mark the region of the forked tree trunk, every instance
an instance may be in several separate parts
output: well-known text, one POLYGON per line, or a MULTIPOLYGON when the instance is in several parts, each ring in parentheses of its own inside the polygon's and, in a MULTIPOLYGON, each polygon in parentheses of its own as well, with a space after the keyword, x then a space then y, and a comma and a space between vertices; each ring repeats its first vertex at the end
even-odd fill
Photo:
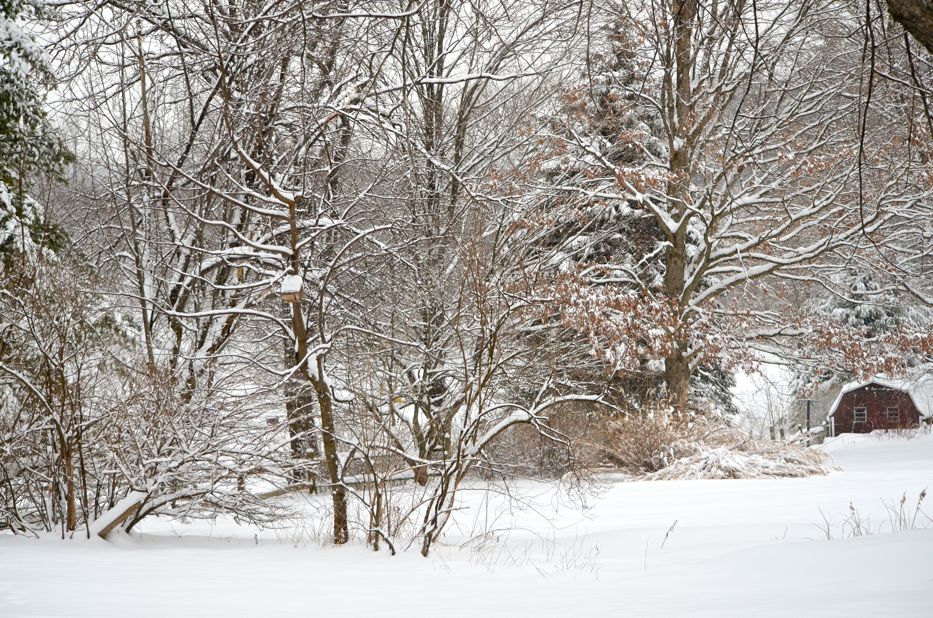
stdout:
MULTIPOLYGON (((333 516, 334 544, 345 544, 348 540, 347 494, 340 475, 335 422, 331 389, 325 378, 324 357, 319 355, 309 359, 308 337, 301 302, 291 304, 291 317, 293 333, 295 340, 295 357, 300 372, 313 387, 317 398, 320 413, 324 461, 330 483, 333 508, 333 516), (314 362, 314 368, 308 365, 314 362)), ((292 272, 296 274, 301 273, 301 263, 299 254, 297 212, 301 201, 289 203, 290 247, 292 252, 291 261, 292 272)))
MULTIPOLYGON (((319 460, 320 451, 315 430, 314 409, 315 395, 307 383, 299 377, 287 381, 284 387, 287 429, 289 434, 291 452, 296 468, 292 474, 292 480, 296 483, 314 483, 314 471, 301 469, 302 464, 319 460)), ((287 367, 292 366, 295 361, 292 342, 284 340, 284 360, 287 367)))
POLYGON ((347 494, 340 475, 335 421, 333 409, 333 399, 329 385, 317 377, 324 375, 323 359, 318 357, 312 361, 317 365, 313 368, 308 367, 308 351, 305 328, 300 304, 292 306, 293 324, 298 344, 297 349, 297 359, 301 364, 300 370, 314 388, 318 403, 321 417, 321 427, 324 461, 330 485, 333 507, 334 544, 345 544, 348 540, 347 494))

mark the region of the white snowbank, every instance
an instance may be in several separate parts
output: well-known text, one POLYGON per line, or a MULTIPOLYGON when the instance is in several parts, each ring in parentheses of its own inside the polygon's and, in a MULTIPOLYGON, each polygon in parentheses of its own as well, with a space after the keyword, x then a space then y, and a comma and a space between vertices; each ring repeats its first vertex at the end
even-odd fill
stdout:
POLYGON ((224 520, 183 526, 144 519, 142 534, 119 545, 0 536, 0 614, 5 618, 49 616, 76 618, 199 616, 298 618, 307 615, 388 617, 440 612, 450 616, 703 616, 707 617, 868 616, 927 617, 933 604, 933 528, 890 534, 885 504, 933 486, 933 437, 914 439, 860 437, 833 441, 824 447, 840 470, 828 475, 803 478, 612 483, 585 508, 569 502, 549 483, 522 483, 511 490, 526 497, 530 508, 511 509, 502 497, 467 488, 465 510, 459 511, 443 545, 428 560, 408 553, 394 558, 359 547, 323 548, 306 540, 327 528, 312 516, 281 531, 259 531, 224 520), (842 523, 853 505, 869 523, 870 537, 844 538, 842 523))

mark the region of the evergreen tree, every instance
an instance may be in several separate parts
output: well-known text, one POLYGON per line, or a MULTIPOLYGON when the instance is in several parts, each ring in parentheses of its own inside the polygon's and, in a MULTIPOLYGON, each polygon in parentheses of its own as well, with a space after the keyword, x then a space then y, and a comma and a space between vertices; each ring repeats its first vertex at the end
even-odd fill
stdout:
POLYGON ((928 307, 924 307, 912 302, 893 285, 885 285, 876 273, 868 270, 850 268, 843 271, 832 279, 839 291, 814 301, 809 308, 811 315, 828 318, 842 325, 863 330, 866 337, 872 339, 901 327, 918 328, 928 328, 933 320, 933 312, 928 307))
POLYGON ((833 289, 828 293, 813 300, 803 308, 815 326, 818 342, 814 347, 820 354, 798 370, 795 382, 796 390, 803 393, 882 372, 914 373, 914 368, 926 366, 933 361, 921 346, 912 345, 917 334, 928 336, 933 328, 933 308, 919 303, 893 283, 887 284, 879 273, 863 268, 847 268, 831 278, 833 289))
MULTIPOLYGON (((613 384, 625 397, 627 406, 637 407, 666 397, 663 363, 675 325, 671 301, 664 294, 666 236, 645 202, 660 199, 668 176, 669 151, 659 107, 662 85, 638 30, 625 18, 618 18, 608 35, 606 53, 594 55, 591 73, 562 93, 560 108, 546 120, 545 156, 537 164, 545 186, 534 194, 531 212, 522 223, 538 234, 536 240, 563 281, 554 286, 561 303, 562 325, 592 341, 614 374, 613 384), (640 194, 627 200, 612 196, 630 193, 633 187, 640 194)), ((695 407, 734 414, 729 388, 734 380, 712 354, 699 365, 689 388, 695 407)), ((703 233, 692 229, 688 231, 688 246, 696 248, 703 233)))
POLYGON ((655 222, 637 201, 608 199, 598 195, 607 188, 615 189, 624 181, 639 186, 659 183, 663 177, 661 162, 667 157, 667 149, 659 136, 664 134, 660 117, 652 100, 661 87, 652 79, 650 67, 635 52, 638 41, 622 20, 618 20, 609 36, 609 49, 605 55, 597 55, 593 73, 562 93, 560 109, 547 119, 548 150, 539 167, 548 187, 535 197, 534 210, 549 223, 548 235, 541 244, 549 248, 560 247, 557 256, 566 272, 572 264, 584 268, 598 265, 602 275, 613 280, 614 284, 638 288, 644 280, 653 280, 656 288, 662 277, 660 261, 656 250, 663 237, 655 222), (617 177, 620 168, 626 177, 617 177))
POLYGON ((53 249, 62 245, 64 239, 60 229, 47 223, 44 219, 41 207, 29 194, 35 178, 42 174, 60 175, 68 158, 68 153, 51 125, 43 108, 46 90, 53 84, 53 74, 43 50, 27 33, 26 22, 46 14, 45 3, 38 0, 0 0, 0 252, 6 255, 4 262, 8 261, 10 253, 31 253, 41 246, 53 249))

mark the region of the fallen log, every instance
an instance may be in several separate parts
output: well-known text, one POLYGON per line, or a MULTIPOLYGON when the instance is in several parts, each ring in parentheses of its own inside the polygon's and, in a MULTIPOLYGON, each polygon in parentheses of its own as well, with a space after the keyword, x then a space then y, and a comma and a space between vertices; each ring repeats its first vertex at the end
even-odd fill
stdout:
POLYGON ((122 499, 113 507, 109 509, 89 525, 89 531, 91 536, 98 536, 104 540, 117 527, 124 523, 127 519, 137 511, 148 494, 142 491, 131 491, 127 496, 122 499))

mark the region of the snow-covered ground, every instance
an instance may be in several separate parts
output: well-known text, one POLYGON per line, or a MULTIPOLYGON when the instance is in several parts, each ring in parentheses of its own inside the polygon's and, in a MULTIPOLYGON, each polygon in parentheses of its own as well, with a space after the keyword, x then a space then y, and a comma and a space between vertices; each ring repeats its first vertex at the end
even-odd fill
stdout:
POLYGON ((357 547, 332 548, 302 541, 301 529, 258 532, 226 522, 184 525, 145 521, 141 537, 114 543, 23 539, 0 535, 0 615, 4 617, 135 617, 446 616, 932 616, 933 607, 933 522, 921 514, 913 530, 893 532, 891 512, 906 491, 905 509, 911 516, 920 491, 933 486, 933 435, 911 439, 844 436, 823 446, 838 470, 825 477, 776 480, 605 482, 602 492, 582 508, 547 484, 523 483, 518 488, 535 506, 508 511, 499 497, 484 502, 475 491, 445 541, 428 560, 414 552, 394 557, 357 547))

